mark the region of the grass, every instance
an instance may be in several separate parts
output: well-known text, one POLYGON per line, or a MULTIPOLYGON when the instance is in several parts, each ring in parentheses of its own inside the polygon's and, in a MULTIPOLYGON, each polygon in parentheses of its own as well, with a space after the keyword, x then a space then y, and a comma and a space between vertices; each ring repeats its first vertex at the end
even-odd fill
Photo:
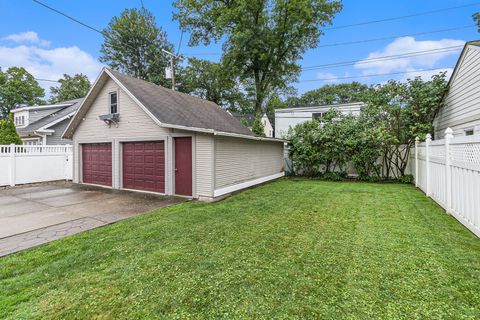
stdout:
POLYGON ((286 179, 246 191, 217 204, 187 203, 160 210, 105 227, 83 233, 0 259, 0 318, 15 319, 54 318, 60 319, 87 318, 105 319, 192 318, 253 318, 257 319, 288 318, 429 318, 472 319, 480 317, 480 242, 459 223, 410 185, 323 182, 310 180, 286 179))

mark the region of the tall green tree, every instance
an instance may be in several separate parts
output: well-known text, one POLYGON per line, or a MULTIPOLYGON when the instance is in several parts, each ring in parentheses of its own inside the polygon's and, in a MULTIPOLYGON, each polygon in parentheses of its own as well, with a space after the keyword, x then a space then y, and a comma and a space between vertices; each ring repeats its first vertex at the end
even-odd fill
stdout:
POLYGON ((49 102, 54 103, 61 101, 71 100, 81 98, 85 96, 88 92, 90 88, 91 84, 86 75, 82 74, 75 74, 73 77, 67 74, 64 74, 62 79, 59 79, 60 86, 56 87, 50 87, 51 97, 49 102))
POLYGON ((370 87, 364 84, 357 82, 351 82, 353 83, 338 84, 326 85, 314 90, 308 91, 303 94, 299 97, 288 98, 286 102, 289 106, 310 105, 325 105, 358 102, 363 102, 366 98, 370 87))
POLYGON ((4 119, 0 119, 0 145, 12 144, 16 144, 18 145, 23 144, 23 143, 18 134, 16 130, 16 128, 13 121, 12 115, 11 114, 4 119))
POLYGON ((221 64, 191 57, 188 61, 188 66, 184 68, 180 77, 180 90, 184 92, 188 93, 213 102, 229 110, 243 110, 247 103, 245 95, 242 91, 240 84, 235 78, 228 75, 221 64))
POLYGON ((476 12, 478 13, 473 14, 473 19, 475 23, 476 23, 478 27, 478 31, 480 32, 480 12, 476 12))
POLYGON ((112 18, 107 28, 103 30, 104 41, 101 47, 101 55, 99 60, 114 69, 132 76, 165 86, 170 86, 170 80, 165 79, 165 67, 169 64, 169 59, 162 51, 162 49, 173 51, 173 45, 168 41, 166 33, 158 26, 152 13, 145 8, 137 9, 125 9, 120 16, 112 18))
POLYGON ((255 112, 260 114, 270 94, 288 89, 291 82, 297 79, 300 71, 298 61, 308 49, 316 47, 320 37, 323 33, 322 28, 331 23, 334 15, 342 9, 341 1, 317 0, 253 0, 249 1, 239 0, 176 0, 174 4, 178 11, 174 16, 180 23, 182 29, 191 33, 189 45, 209 44, 212 40, 216 42, 223 40, 223 63, 242 80, 250 84, 254 98, 255 112))
POLYGON ((5 118, 10 112, 10 110, 19 105, 31 105, 44 103, 43 98, 45 93, 43 88, 41 88, 35 78, 22 67, 11 67, 4 72, 0 71, 0 118, 5 118))

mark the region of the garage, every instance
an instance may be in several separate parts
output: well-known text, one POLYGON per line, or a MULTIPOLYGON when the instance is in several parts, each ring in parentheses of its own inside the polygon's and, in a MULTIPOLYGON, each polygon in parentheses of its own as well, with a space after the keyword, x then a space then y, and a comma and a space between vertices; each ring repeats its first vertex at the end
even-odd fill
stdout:
POLYGON ((165 150, 164 141, 152 141, 148 142, 127 142, 123 143, 123 188, 156 192, 165 193, 165 150))
POLYGON ((82 144, 82 156, 83 182, 107 186, 112 186, 112 150, 111 143, 94 143, 90 144, 82 144))

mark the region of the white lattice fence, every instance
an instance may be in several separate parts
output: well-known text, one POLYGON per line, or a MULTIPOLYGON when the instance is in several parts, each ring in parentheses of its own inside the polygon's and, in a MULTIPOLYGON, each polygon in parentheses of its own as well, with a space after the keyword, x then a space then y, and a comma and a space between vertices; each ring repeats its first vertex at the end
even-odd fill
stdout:
POLYGON ((423 191, 474 233, 480 237, 480 136, 453 138, 451 129, 446 130, 446 139, 432 142, 429 135, 423 144, 417 141, 413 156, 414 165, 412 165, 416 184, 423 191))
POLYGON ((68 145, 45 146, 29 145, 22 146, 16 145, 0 145, 0 186, 33 183, 60 180, 71 180, 73 171, 72 164, 72 147, 68 145))

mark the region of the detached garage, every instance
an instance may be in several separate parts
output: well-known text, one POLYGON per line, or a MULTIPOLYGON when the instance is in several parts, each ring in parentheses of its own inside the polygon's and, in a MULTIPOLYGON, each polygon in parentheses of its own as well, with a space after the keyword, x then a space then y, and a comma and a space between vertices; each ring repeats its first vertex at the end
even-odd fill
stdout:
POLYGON ((99 185, 108 187, 191 197, 209 201, 232 192, 283 176, 283 140, 257 137, 236 119, 214 103, 153 84, 104 68, 65 131, 64 138, 72 139, 74 146, 74 182, 99 185))

